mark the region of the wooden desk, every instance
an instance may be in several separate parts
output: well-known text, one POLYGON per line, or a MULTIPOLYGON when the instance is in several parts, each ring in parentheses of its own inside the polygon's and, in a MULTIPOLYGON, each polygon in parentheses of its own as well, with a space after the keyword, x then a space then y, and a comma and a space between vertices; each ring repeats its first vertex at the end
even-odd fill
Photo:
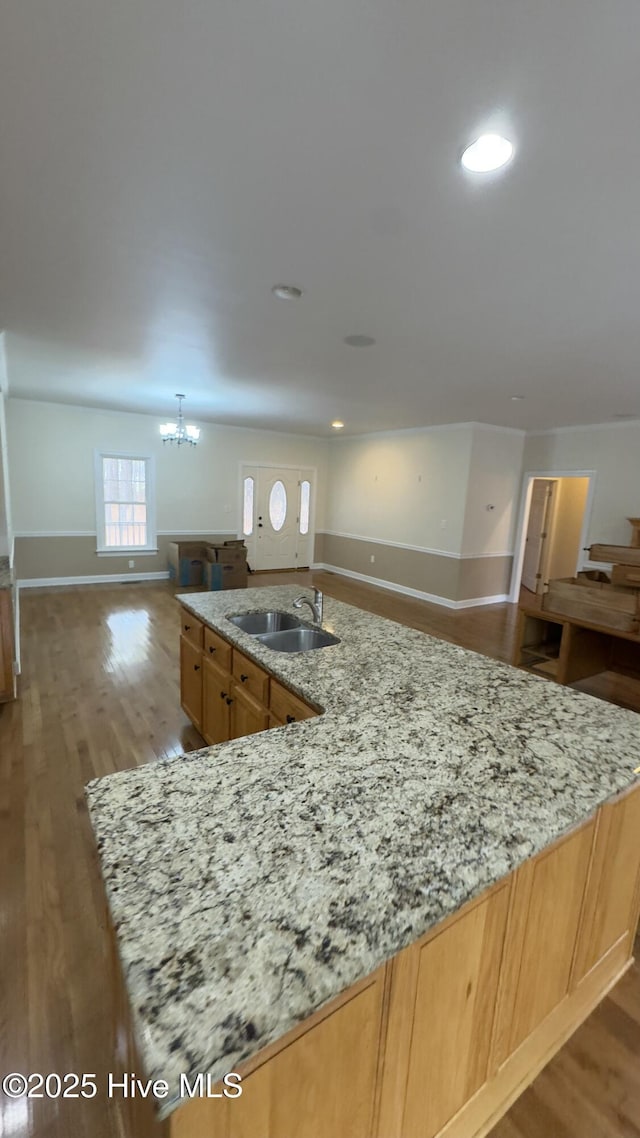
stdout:
POLYGON ((575 618, 543 610, 539 607, 523 605, 520 609, 513 661, 514 665, 547 677, 561 684, 576 686, 593 694, 636 710, 640 710, 640 635, 633 633, 620 631, 575 618), (616 677, 623 679, 622 694, 616 696, 614 690, 616 677))

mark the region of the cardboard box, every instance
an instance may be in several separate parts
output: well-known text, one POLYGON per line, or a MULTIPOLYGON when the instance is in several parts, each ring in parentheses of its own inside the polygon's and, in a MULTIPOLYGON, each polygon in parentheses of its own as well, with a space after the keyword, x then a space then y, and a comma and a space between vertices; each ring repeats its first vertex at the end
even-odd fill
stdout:
POLYGON ((239 570, 246 562, 247 551, 243 540, 221 543, 211 543, 206 546, 207 561, 236 566, 239 570))
POLYGON ((213 590, 247 588, 247 572, 246 561, 240 566, 230 563, 207 560, 204 566, 204 573, 203 582, 206 589, 213 590))
POLYGON ((203 568, 206 562, 206 545, 201 542, 169 542, 168 547, 168 561, 169 579, 176 585, 180 587, 188 587, 203 584, 203 568))

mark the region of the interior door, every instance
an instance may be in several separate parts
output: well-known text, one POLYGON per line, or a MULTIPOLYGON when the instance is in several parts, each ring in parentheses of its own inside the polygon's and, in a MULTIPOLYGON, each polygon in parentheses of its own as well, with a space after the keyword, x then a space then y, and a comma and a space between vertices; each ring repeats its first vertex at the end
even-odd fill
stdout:
POLYGON ((523 586, 534 593, 542 591, 543 583, 540 569, 543 558, 545 541, 547 537, 553 489, 556 483, 552 480, 534 479, 531 497, 521 581, 523 586))

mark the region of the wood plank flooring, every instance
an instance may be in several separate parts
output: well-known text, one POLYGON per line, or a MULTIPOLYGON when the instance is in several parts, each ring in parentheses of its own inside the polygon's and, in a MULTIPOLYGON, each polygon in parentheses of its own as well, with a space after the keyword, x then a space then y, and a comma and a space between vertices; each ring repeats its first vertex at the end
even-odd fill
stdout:
MULTIPOLYGON (((177 609, 172 589, 161 583, 22 591, 22 671, 19 702, 0 707, 0 1072, 96 1072, 101 1088, 110 1064, 107 1029, 113 997, 108 987, 102 887, 82 789, 91 778, 196 748, 202 741, 179 708, 177 609)), ((640 974, 636 965, 491 1133, 496 1138, 640 1138, 640 974)), ((454 612, 320 572, 313 577, 328 594, 504 661, 510 658, 516 613, 512 605, 454 612)), ((4 1138, 119 1138, 103 1092, 96 1100, 8 1100, 0 1091, 0 1135, 4 1138)), ((253 576, 251 585, 312 581, 309 573, 253 576)))

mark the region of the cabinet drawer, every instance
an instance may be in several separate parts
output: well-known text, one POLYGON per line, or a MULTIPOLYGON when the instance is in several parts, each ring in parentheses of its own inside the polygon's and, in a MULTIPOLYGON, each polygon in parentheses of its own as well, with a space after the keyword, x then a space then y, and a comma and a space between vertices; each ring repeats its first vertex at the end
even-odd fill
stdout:
POLYGON ((270 709, 272 715, 283 723, 288 723, 303 720, 318 715, 316 711, 274 679, 271 682, 270 709))
POLYGON ((233 662, 232 671, 234 676, 242 687, 257 699, 261 703, 267 707, 268 701, 269 676, 264 670, 245 656, 238 650, 233 648, 233 662))
POLYGON ((192 643, 195 647, 202 648, 204 627, 203 623, 182 607, 181 612, 181 635, 192 643))
POLYGON ((204 651, 206 658, 212 661, 225 671, 231 672, 231 644, 218 634, 206 626, 204 629, 204 651))

